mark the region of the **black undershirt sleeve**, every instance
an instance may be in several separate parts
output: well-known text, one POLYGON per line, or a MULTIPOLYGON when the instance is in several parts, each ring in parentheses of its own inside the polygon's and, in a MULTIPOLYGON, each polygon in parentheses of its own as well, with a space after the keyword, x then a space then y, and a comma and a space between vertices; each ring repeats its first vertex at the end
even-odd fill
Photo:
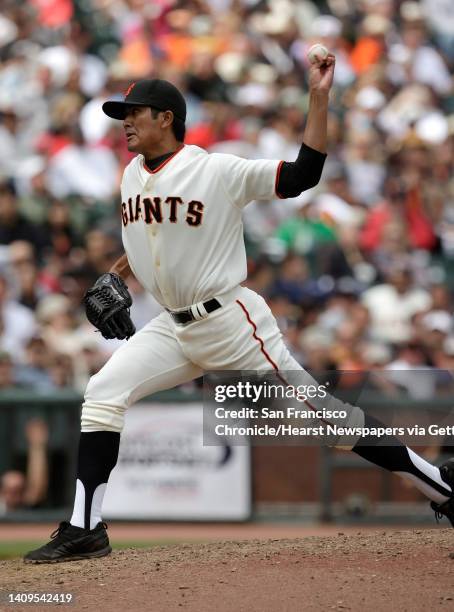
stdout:
POLYGON ((277 195, 282 198, 296 197, 302 192, 315 186, 319 182, 327 155, 312 148, 303 143, 301 146, 297 159, 293 162, 282 162, 276 188, 277 195))
MULTIPOLYGON (((293 162, 282 162, 276 187, 276 193, 281 198, 295 197, 304 191, 317 185, 320 179, 324 164, 327 155, 320 152, 302 143, 297 159, 293 162)), ((147 159, 146 164, 149 169, 153 170, 169 157, 175 153, 173 151, 153 159, 147 159)))

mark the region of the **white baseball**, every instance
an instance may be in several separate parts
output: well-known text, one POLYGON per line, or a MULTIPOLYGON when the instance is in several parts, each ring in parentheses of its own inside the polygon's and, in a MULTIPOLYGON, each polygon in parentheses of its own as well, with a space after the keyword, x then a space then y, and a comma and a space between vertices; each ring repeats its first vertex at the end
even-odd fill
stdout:
POLYGON ((316 43, 310 47, 307 53, 307 56, 311 64, 318 63, 316 62, 321 62, 326 59, 329 53, 326 47, 320 43, 316 43))

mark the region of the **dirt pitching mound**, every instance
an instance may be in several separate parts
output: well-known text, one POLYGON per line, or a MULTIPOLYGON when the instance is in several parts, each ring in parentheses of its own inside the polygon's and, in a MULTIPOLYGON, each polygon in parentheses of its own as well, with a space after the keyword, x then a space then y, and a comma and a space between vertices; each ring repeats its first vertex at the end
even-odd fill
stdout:
POLYGON ((107 558, 52 565, 24 565, 21 560, 0 561, 0 591, 2 595, 1 610, 30 610, 30 606, 5 605, 5 594, 9 592, 69 592, 74 594, 75 602, 67 610, 93 610, 103 612, 130 609, 135 611, 168 612, 182 610, 198 612, 249 611, 307 611, 346 610, 361 611, 365 609, 411 611, 454 610, 454 530, 435 530, 380 532, 371 534, 345 535, 340 531, 337 536, 271 540, 169 545, 146 549, 115 551, 107 558))

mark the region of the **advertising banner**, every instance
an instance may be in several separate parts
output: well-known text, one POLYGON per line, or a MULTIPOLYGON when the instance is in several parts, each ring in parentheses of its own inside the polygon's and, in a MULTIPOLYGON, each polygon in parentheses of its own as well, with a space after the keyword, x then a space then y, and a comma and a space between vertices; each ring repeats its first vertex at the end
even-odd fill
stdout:
POLYGON ((215 446, 203 446, 203 408, 201 403, 173 404, 142 403, 128 409, 125 428, 122 434, 118 464, 112 472, 103 505, 103 515, 108 519, 199 520, 247 520, 251 511, 251 486, 250 449, 246 447, 232 447, 226 438, 225 443, 215 446))

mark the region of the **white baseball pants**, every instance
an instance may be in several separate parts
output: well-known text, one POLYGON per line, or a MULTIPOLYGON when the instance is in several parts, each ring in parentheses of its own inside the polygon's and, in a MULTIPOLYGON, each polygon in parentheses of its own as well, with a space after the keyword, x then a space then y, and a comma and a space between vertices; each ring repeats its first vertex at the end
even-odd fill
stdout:
MULTIPOLYGON (((125 411, 132 404, 144 397, 194 379, 211 370, 273 370, 287 374, 291 373, 290 384, 317 384, 289 353, 273 315, 263 298, 249 289, 240 286, 227 293, 216 297, 223 306, 203 319, 183 326, 175 323, 169 313, 164 312, 155 318, 118 349, 100 371, 90 379, 86 391, 82 411, 82 431, 86 432, 103 430, 121 432, 123 428, 125 411)), ((310 400, 316 408, 334 408, 339 403, 342 409, 349 409, 346 421, 337 425, 362 427, 364 423, 364 414, 359 408, 343 404, 338 399, 310 400)))

